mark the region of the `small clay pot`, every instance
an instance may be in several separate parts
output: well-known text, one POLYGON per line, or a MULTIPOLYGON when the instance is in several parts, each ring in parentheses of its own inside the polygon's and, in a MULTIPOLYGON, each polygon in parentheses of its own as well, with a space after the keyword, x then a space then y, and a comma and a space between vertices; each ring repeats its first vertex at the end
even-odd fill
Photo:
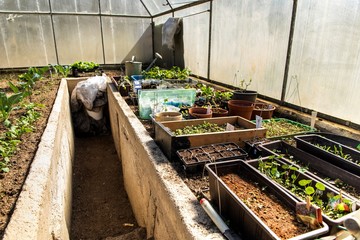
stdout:
POLYGON ((192 117, 197 118, 211 118, 213 113, 211 109, 210 108, 210 113, 207 113, 207 108, 197 107, 193 107, 189 109, 189 113, 192 117))
POLYGON ((275 111, 276 107, 270 104, 260 102, 256 102, 254 108, 253 112, 252 113, 251 119, 253 120, 256 118, 256 114, 264 119, 268 119, 272 118, 273 112, 275 111))
POLYGON ((228 110, 220 108, 213 108, 212 110, 213 112, 212 117, 223 117, 228 116, 228 110))

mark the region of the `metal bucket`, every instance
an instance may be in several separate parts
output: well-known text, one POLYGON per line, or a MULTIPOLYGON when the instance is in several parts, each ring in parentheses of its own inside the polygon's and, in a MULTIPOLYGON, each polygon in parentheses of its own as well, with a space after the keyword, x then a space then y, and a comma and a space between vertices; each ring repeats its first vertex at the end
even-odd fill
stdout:
POLYGON ((125 72, 126 76, 131 77, 131 75, 141 75, 142 69, 142 62, 130 61, 126 61, 125 64, 125 72))

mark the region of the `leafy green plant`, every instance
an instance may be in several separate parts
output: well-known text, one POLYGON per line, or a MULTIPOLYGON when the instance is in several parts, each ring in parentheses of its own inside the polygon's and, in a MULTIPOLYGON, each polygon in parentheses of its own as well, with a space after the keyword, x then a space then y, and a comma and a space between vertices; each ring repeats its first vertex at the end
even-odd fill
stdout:
POLYGON ((292 192, 296 195, 305 200, 307 196, 310 197, 311 202, 321 208, 326 215, 333 219, 339 218, 350 212, 345 210, 350 208, 350 200, 342 199, 342 203, 346 204, 348 206, 344 206, 342 204, 338 207, 331 202, 335 200, 333 200, 329 197, 335 194, 327 194, 324 198, 323 193, 326 190, 325 185, 320 182, 313 183, 312 179, 302 179, 298 181, 297 180, 300 174, 303 170, 292 165, 284 164, 274 160, 282 157, 280 156, 270 156, 270 161, 262 161, 260 158, 259 161, 258 170, 262 173, 269 177, 292 192))
POLYGON ((0 114, 1 114, 0 118, 2 122, 6 121, 8 118, 10 114, 10 113, 19 102, 21 102, 24 96, 23 95, 21 92, 15 93, 9 96, 7 96, 7 94, 3 92, 0 92, 0 114))
POLYGON ((27 72, 18 76, 19 77, 21 90, 23 91, 23 95, 24 97, 29 96, 31 95, 35 85, 37 81, 38 81, 43 78, 43 74, 49 70, 49 67, 47 66, 42 68, 30 67, 27 72))
POLYGON ((219 126, 219 125, 215 123, 211 123, 206 121, 205 120, 202 124, 187 126, 181 129, 176 129, 174 133, 176 134, 174 135, 179 135, 196 134, 205 133, 216 132, 220 132, 225 131, 225 127, 227 126, 219 126))
POLYGON ((144 79, 161 79, 159 80, 166 79, 173 79, 184 80, 188 79, 189 76, 191 72, 188 68, 180 69, 180 67, 174 66, 170 69, 169 70, 163 69, 158 68, 160 67, 154 66, 156 67, 152 67, 149 71, 142 71, 142 75, 144 76, 144 79))
POLYGON ((32 132, 36 127, 32 124, 42 115, 37 111, 37 107, 43 107, 39 104, 29 103, 31 104, 23 104, 22 107, 26 109, 26 113, 18 119, 16 121, 14 124, 9 123, 7 127, 7 131, 4 132, 2 136, 0 136, 0 172, 9 172, 9 159, 17 149, 17 145, 22 142, 20 141, 22 134, 32 132))
POLYGON ((100 65, 94 62, 80 61, 76 61, 71 65, 71 69, 77 69, 77 70, 85 72, 92 71, 98 68, 99 66, 100 65))
POLYGON ((117 82, 118 84, 119 89, 121 88, 126 89, 127 86, 132 86, 132 82, 130 80, 128 76, 121 76, 117 82))
POLYGON ((227 91, 215 91, 215 100, 218 104, 219 103, 222 101, 226 101, 231 100, 232 96, 233 96, 233 92, 227 91))
POLYGON ((51 69, 55 72, 56 75, 62 77, 66 77, 70 74, 71 70, 71 67, 67 65, 61 66, 63 65, 50 65, 51 69))

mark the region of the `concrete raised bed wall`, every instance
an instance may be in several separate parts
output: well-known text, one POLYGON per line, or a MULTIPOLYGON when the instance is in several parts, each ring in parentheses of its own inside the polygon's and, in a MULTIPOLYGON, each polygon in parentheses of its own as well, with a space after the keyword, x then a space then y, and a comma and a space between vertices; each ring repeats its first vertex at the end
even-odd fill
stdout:
POLYGON ((16 204, 14 212, 4 234, 4 240, 23 239, 60 239, 64 240, 69 239, 69 234, 71 217, 72 185, 72 161, 74 157, 74 137, 70 111, 69 98, 69 92, 66 79, 62 79, 55 102, 36 154, 25 182, 16 204))
POLYGON ((222 236, 201 207, 193 193, 189 189, 171 166, 168 160, 159 148, 130 108, 113 85, 109 83, 108 88, 108 96, 111 127, 114 140, 117 151, 122 163, 123 174, 125 187, 136 218, 139 225, 147 228, 147 238, 153 237, 156 239, 222 239, 222 236))

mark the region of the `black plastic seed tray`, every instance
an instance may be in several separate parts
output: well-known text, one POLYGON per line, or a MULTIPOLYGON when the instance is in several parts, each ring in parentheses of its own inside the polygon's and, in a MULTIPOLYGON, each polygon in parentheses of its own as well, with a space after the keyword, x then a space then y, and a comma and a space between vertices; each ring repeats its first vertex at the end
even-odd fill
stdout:
MULTIPOLYGON (((331 181, 340 180, 345 183, 353 187, 360 193, 360 177, 345 170, 335 165, 329 163, 325 160, 319 158, 302 150, 291 145, 283 141, 278 140, 268 143, 262 144, 258 147, 264 152, 268 153, 263 155, 282 155, 284 159, 299 165, 308 167, 310 172, 316 176, 321 178, 324 180, 329 178, 331 181)), ((335 187, 332 183, 327 181, 326 183, 328 183, 335 187)))
POLYGON ((186 171, 201 171, 206 163, 213 162, 235 159, 245 159, 247 156, 247 152, 245 151, 236 144, 231 142, 223 143, 207 145, 186 149, 178 150, 177 155, 182 162, 186 171))
MULTIPOLYGON (((312 181, 308 184, 315 189, 317 188, 315 186, 317 182, 321 182, 326 186, 324 191, 319 197, 324 203, 327 199, 329 194, 335 196, 340 195, 340 192, 336 189, 335 189, 330 186, 325 184, 323 180, 313 178, 308 172, 303 172, 299 170, 292 170, 296 177, 296 182, 299 182, 301 180, 310 180, 312 181)), ((339 218, 334 219, 324 213, 322 213, 324 221, 328 224, 332 226, 336 226, 342 224, 344 220, 360 212, 360 206, 356 203, 357 199, 350 196, 344 193, 343 192, 342 196, 347 199, 354 203, 355 211, 349 213, 339 218)), ((298 201, 305 202, 305 200, 286 188, 282 185, 258 170, 260 163, 260 159, 253 159, 255 160, 244 161, 244 164, 247 165, 259 174, 263 176, 271 181, 282 189, 298 201)), ((266 157, 261 159, 262 162, 275 162, 277 166, 281 166, 284 164, 288 164, 281 159, 277 159, 266 157)))
MULTIPOLYGON (((257 183, 258 185, 263 187, 264 194, 268 194, 277 199, 283 204, 283 206, 294 210, 298 201, 281 188, 275 184, 269 179, 260 174, 241 160, 230 160, 214 163, 205 164, 209 177, 209 183, 211 200, 215 207, 219 210, 219 214, 225 219, 229 220, 229 226, 236 232, 241 234, 243 239, 281 240, 281 238, 267 225, 264 220, 260 219, 255 212, 248 207, 249 202, 245 202, 239 198, 237 194, 221 179, 221 176, 232 173, 240 177, 257 183)), ((309 232, 290 238, 294 240, 315 239, 317 236, 321 236, 328 232, 329 227, 324 221, 322 227, 315 230, 309 230, 309 232)))
POLYGON ((297 147, 330 163, 346 170, 356 175, 360 176, 360 151, 348 147, 342 144, 319 135, 313 134, 308 134, 310 135, 295 136, 297 147))

